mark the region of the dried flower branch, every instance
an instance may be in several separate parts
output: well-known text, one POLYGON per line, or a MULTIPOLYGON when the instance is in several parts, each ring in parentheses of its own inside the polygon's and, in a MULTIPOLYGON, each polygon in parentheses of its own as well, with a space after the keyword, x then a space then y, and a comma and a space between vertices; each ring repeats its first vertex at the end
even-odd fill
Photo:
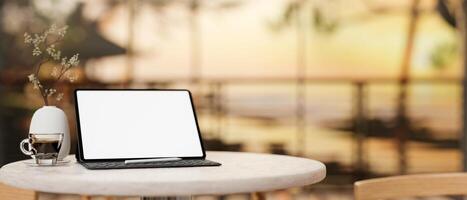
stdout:
POLYGON ((68 26, 66 26, 59 28, 53 23, 47 30, 39 34, 24 33, 24 43, 32 48, 32 55, 40 58, 36 65, 35 73, 28 75, 28 79, 31 84, 33 84, 33 88, 39 90, 45 105, 49 105, 49 97, 55 97, 55 101, 60 101, 63 97, 63 93, 58 93, 56 88, 54 88, 64 75, 69 82, 73 82, 78 78, 68 70, 79 65, 79 54, 75 54, 69 59, 66 57, 62 57, 61 51, 57 49, 57 45, 62 41, 66 34, 68 26), (43 86, 39 78, 39 73, 43 64, 51 62, 55 64, 50 75, 55 79, 50 86, 43 86))

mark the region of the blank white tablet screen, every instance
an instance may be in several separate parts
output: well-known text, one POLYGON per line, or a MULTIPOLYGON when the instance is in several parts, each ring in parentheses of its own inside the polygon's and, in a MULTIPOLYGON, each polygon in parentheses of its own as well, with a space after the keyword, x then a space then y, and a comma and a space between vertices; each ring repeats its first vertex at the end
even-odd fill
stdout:
POLYGON ((175 157, 202 157, 203 153, 194 112, 188 91, 128 90, 80 90, 76 91, 79 117, 79 121, 84 159, 113 159, 136 158, 175 157))

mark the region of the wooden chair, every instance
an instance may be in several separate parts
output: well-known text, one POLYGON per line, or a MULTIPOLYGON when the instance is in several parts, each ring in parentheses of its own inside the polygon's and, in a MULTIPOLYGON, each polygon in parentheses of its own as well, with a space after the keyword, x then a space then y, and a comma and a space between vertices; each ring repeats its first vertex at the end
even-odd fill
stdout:
POLYGON ((355 200, 376 200, 396 198, 411 197, 436 196, 445 195, 467 195, 467 173, 445 173, 443 174, 430 174, 408 175, 372 179, 359 181, 354 184, 354 192, 355 200))
POLYGON ((38 199, 38 195, 37 192, 31 190, 27 190, 11 187, 0 183, 0 199, 3 200, 36 200, 38 199))
MULTIPOLYGON (((39 196, 38 192, 30 190, 21 189, 5 185, 0 183, 0 200, 38 200, 39 196)), ((82 200, 92 200, 91 196, 82 195, 80 198, 82 200)), ((111 200, 114 198, 110 197, 105 197, 105 200, 111 200)))

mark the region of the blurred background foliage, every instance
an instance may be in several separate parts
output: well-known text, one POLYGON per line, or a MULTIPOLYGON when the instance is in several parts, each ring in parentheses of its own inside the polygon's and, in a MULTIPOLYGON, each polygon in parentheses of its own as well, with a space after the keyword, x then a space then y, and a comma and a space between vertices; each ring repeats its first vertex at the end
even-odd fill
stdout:
MULTIPOLYGON (((328 168, 328 179, 319 187, 348 188, 353 181, 364 178, 405 173, 460 171, 462 167, 462 153, 460 149, 462 122, 462 49, 458 23, 459 1, 442 0, 381 1, 377 0, 293 0, 269 1, 225 0, 215 1, 193 0, 0 0, 0 165, 25 158, 17 149, 18 142, 27 135, 31 114, 42 105, 26 78, 35 60, 23 43, 23 32, 39 32, 54 23, 71 27, 61 48, 68 57, 74 52, 80 52, 81 65, 75 72, 81 75, 77 82, 70 84, 61 84, 60 89, 66 93, 63 103, 57 105, 67 112, 74 135, 76 133, 72 89, 85 87, 100 88, 187 88, 193 91, 202 131, 208 149, 286 154, 313 158, 325 162, 328 168)), ((312 189, 306 188, 294 195, 309 195, 312 189)), ((51 66, 41 76, 47 80, 51 66)))

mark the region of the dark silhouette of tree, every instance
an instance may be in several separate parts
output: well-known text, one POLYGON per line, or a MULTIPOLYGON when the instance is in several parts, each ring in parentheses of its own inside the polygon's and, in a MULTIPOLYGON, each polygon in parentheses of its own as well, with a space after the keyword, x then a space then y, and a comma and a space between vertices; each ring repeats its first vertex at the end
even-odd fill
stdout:
MULTIPOLYGON (((321 7, 315 5, 313 0, 292 1, 285 6, 279 19, 269 23, 269 27, 276 32, 286 28, 293 27, 299 31, 299 27, 292 23, 300 10, 310 10, 312 13, 312 19, 309 27, 319 33, 330 35, 335 32, 342 26, 347 26, 356 23, 361 23, 372 19, 378 15, 382 15, 408 13, 409 24, 407 29, 405 46, 402 52, 402 59, 400 69, 398 85, 399 85, 399 90, 397 98, 395 122, 396 126, 394 131, 395 141, 398 153, 399 173, 404 174, 407 168, 406 149, 406 143, 410 129, 411 121, 407 113, 407 101, 408 91, 407 86, 410 81, 410 68, 414 43, 418 24, 418 20, 421 14, 425 13, 432 13, 433 10, 425 10, 419 7, 419 0, 412 0, 409 9, 403 7, 379 6, 368 0, 362 0, 362 3, 366 6, 367 12, 355 14, 351 16, 341 17, 329 16, 335 13, 339 13, 338 9, 327 13, 322 11, 321 7)), ((436 11, 445 19, 448 24, 455 25, 455 18, 451 13, 449 8, 445 0, 439 0, 437 4, 436 11)), ((445 65, 447 59, 445 55, 437 54, 431 57, 433 63, 439 65, 445 65)), ((325 3, 320 6, 326 6, 329 5, 325 3)), ((298 54, 303 54, 299 49, 298 54)), ((362 145, 362 142, 357 142, 357 144, 362 145)), ((297 34, 297 38, 301 37, 297 34)), ((363 137, 356 137, 357 139, 363 137)), ((362 152, 360 149, 358 152, 362 152)))

